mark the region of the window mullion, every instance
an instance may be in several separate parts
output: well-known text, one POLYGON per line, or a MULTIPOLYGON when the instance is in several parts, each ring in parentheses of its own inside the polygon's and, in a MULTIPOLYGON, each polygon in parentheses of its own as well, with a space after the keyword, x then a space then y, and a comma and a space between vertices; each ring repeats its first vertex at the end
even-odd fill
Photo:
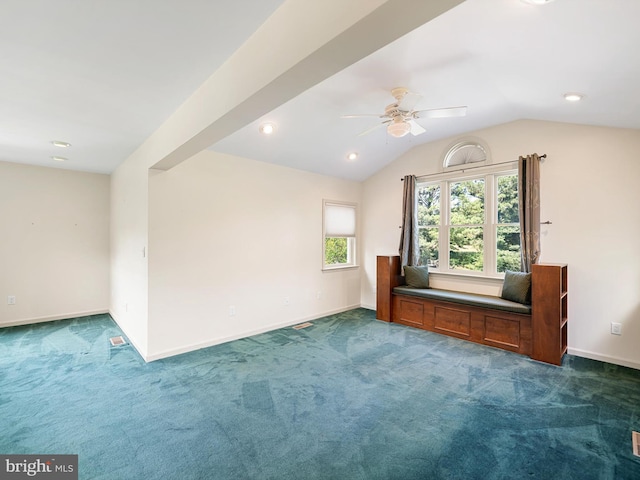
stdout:
POLYGON ((497 185, 496 176, 492 174, 488 174, 485 178, 485 225, 484 229, 485 263, 485 274, 495 274, 497 270, 496 248, 497 230, 497 185))
POLYGON ((449 267, 449 250, 450 232, 449 234, 450 226, 450 181, 441 181, 441 201, 442 203, 441 218, 442 225, 441 226, 439 238, 440 242, 439 246, 440 250, 439 254, 441 259, 440 264, 441 271, 448 271, 449 267))

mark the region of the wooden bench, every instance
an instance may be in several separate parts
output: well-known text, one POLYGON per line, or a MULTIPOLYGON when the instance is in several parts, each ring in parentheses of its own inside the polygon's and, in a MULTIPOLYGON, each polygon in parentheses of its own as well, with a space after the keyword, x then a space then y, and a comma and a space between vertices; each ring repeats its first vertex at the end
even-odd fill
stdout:
POLYGON ((532 274, 532 306, 527 306, 490 296, 434 289, 421 290, 404 287, 404 279, 401 275, 400 256, 377 256, 377 318, 384 321, 398 323, 518 353, 545 362, 560 365, 566 348, 566 265, 564 272, 564 311, 554 312, 555 303, 550 307, 548 299, 557 296, 556 287, 544 277, 551 270, 535 265, 532 274), (536 299, 542 299, 539 304, 536 309, 536 299))

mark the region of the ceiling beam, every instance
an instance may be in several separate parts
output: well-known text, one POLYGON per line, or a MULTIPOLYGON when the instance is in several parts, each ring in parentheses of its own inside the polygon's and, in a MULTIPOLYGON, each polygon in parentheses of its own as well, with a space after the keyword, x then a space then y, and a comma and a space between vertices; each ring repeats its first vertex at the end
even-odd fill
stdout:
POLYGON ((168 170, 293 98, 318 83, 459 4, 465 0, 324 0, 318 3, 305 0, 286 0, 283 4, 226 63, 219 68, 145 143, 145 154, 150 168, 168 170))

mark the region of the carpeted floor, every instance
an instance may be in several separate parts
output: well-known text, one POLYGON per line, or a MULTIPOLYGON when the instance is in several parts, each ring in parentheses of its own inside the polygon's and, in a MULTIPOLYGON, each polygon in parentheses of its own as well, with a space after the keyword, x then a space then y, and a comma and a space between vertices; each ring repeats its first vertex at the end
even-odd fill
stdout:
POLYGON ((376 321, 374 312, 360 309, 314 321, 312 326, 302 330, 287 328, 145 365, 131 346, 110 347, 108 338, 122 333, 108 316, 97 316, 0 330, 0 453, 79 454, 80 479, 127 480, 176 479, 400 479, 640 479, 640 458, 632 455, 631 430, 640 431, 640 371, 568 356, 562 368, 541 364, 521 356, 398 325, 376 321))

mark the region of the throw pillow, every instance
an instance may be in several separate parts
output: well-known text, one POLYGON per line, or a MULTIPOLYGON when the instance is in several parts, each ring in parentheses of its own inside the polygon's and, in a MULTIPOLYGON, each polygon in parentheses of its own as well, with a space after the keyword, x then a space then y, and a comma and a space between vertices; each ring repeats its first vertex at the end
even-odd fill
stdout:
POLYGON ((502 291, 501 298, 523 304, 530 305, 531 303, 531 273, 506 271, 505 274, 502 291))
POLYGON ((406 282, 409 287, 418 288, 422 288, 424 289, 429 288, 429 272, 427 266, 405 266, 404 269, 405 278, 406 282))

